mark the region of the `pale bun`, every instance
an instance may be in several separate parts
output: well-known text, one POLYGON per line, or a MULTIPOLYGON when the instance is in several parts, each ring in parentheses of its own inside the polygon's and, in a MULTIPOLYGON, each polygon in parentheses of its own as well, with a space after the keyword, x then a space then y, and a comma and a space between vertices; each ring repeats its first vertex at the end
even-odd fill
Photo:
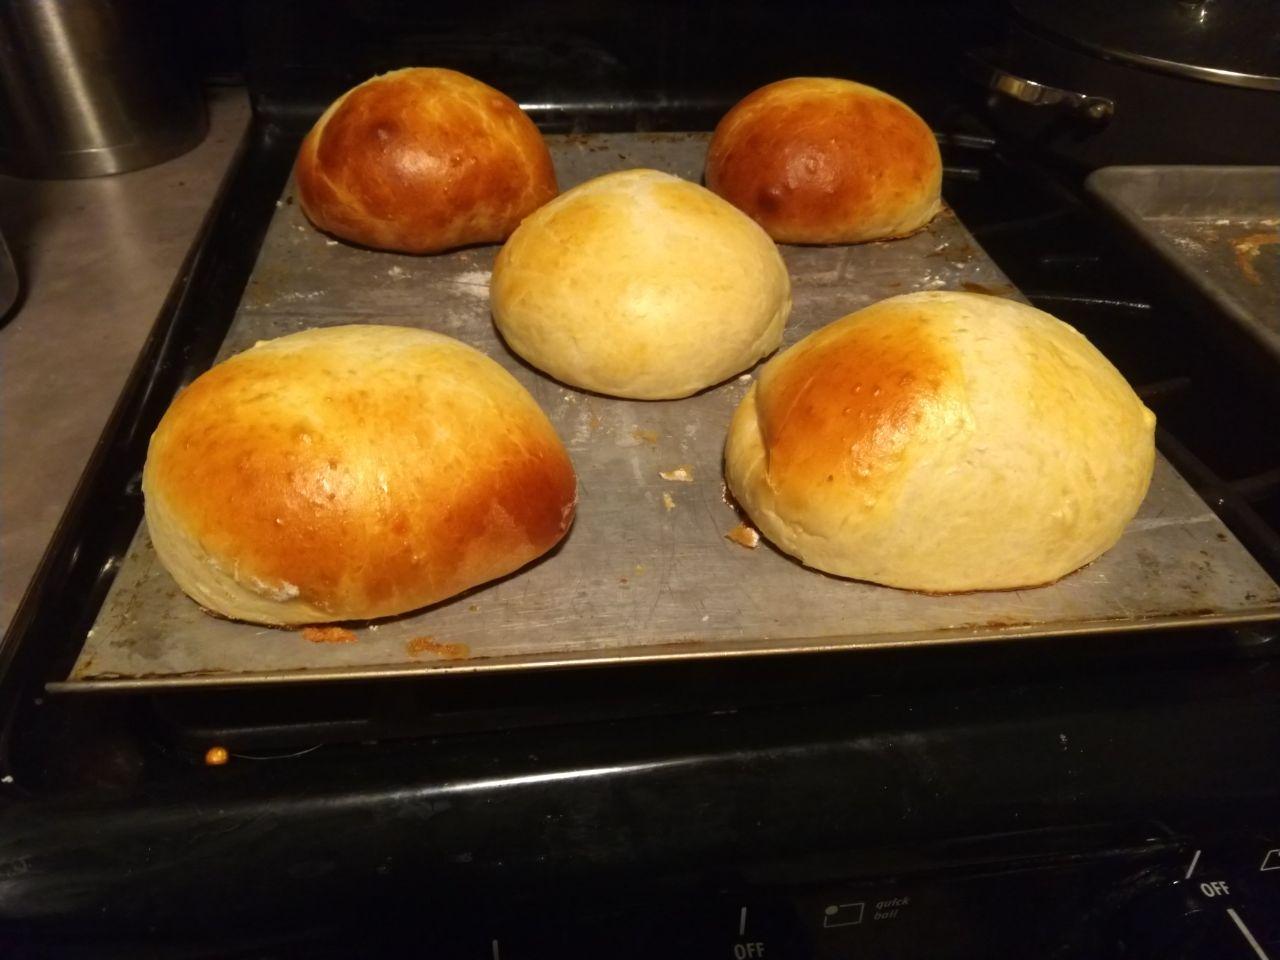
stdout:
POLYGON ((547 147, 533 123, 509 97, 479 81, 455 71, 437 68, 408 68, 378 76, 355 87, 332 104, 303 141, 294 171, 301 208, 317 227, 336 236, 368 247, 419 254, 437 252, 460 246, 503 241, 525 216, 557 194, 556 178, 547 147))
POLYGON ((777 242, 804 244, 853 243, 906 236, 925 226, 940 210, 941 158, 937 142, 927 125, 908 105, 873 87, 835 78, 792 78, 761 87, 734 106, 719 123, 710 144, 705 173, 708 187, 756 219, 777 242))
POLYGON ((512 349, 530 363, 565 383, 610 395, 641 399, 679 398, 697 392, 746 369, 777 348, 791 305, 789 276, 775 245, 748 217, 701 186, 655 170, 629 170, 600 177, 568 191, 527 218, 501 250, 492 275, 491 304, 496 325, 512 349))
POLYGON ((226 617, 268 624, 295 624, 375 618, 414 610, 511 572, 547 551, 565 535, 575 511, 575 474, 562 444, 532 397, 510 374, 478 351, 443 335, 402 327, 363 325, 309 330, 260 344, 213 367, 178 395, 152 437, 143 476, 147 525, 158 556, 181 588, 202 606, 226 617))
POLYGON ((725 453, 728 487, 764 536, 811 567, 843 576, 919 591, 947 592, 1028 587, 1051 582, 1092 561, 1116 542, 1146 495, 1154 464, 1154 417, 1111 364, 1077 331, 1047 314, 1016 301, 981 295, 938 291, 893 297, 838 320, 778 355, 766 365, 733 416, 725 453))

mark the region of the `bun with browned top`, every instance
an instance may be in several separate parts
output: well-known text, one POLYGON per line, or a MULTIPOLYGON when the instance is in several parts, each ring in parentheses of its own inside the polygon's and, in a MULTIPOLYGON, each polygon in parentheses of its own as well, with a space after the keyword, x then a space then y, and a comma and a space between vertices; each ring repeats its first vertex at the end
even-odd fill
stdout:
POLYGON ((708 152, 705 175, 708 187, 753 217, 778 242, 805 244, 853 243, 905 236, 925 226, 940 209, 941 159, 936 140, 923 120, 903 102, 874 88, 846 80, 829 78, 794 78, 772 83, 751 93, 728 112, 717 127, 708 152))
POLYGON ((1047 314, 1016 301, 968 293, 929 292, 893 297, 843 318, 804 339, 769 362, 734 414, 726 449, 726 477, 731 491, 766 538, 812 567, 843 576, 914 590, 945 592, 1028 587, 1051 582, 1096 558, 1115 543, 1145 496, 1154 468, 1154 417, 1112 365, 1078 332, 1047 314))
POLYGON ((413 253, 433 253, 464 245, 504 241, 524 217, 558 193, 549 152, 537 128, 510 98, 483 83, 458 72, 439 68, 408 68, 378 76, 355 87, 332 104, 303 141, 295 167, 298 195, 304 212, 317 227, 344 239, 375 248, 413 253))
POLYGON ((414 610, 511 572, 549 550, 565 535, 574 514, 577 484, 568 456, 548 420, 527 391, 499 365, 472 348, 442 335, 409 328, 360 325, 311 330, 264 342, 213 367, 178 395, 152 437, 143 476, 147 524, 159 558, 183 590, 206 608, 232 618, 268 624, 300 624, 380 617, 414 610))

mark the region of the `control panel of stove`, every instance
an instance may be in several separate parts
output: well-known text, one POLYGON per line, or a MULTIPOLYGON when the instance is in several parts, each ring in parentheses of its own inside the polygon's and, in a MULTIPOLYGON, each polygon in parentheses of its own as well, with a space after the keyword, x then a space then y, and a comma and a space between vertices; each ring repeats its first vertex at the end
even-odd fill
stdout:
POLYGON ((1170 857, 1152 864, 1119 859, 1006 870, 999 868, 892 882, 822 885, 784 898, 764 899, 739 907, 737 932, 723 935, 721 944, 689 956, 823 960, 964 960, 997 957, 1037 957, 1142 960, 1280 960, 1280 843, 1227 850, 1193 849, 1182 863, 1170 857))
POLYGON ((1046 857, 1029 862, 994 861, 879 880, 758 882, 675 898, 637 894, 633 899, 610 897, 608 906, 582 901, 542 913, 496 917, 442 956, 488 960, 592 957, 709 960, 991 960, 995 958, 1046 958, 1076 960, 1280 960, 1280 841, 1255 838, 1197 848, 1176 845, 1046 857))

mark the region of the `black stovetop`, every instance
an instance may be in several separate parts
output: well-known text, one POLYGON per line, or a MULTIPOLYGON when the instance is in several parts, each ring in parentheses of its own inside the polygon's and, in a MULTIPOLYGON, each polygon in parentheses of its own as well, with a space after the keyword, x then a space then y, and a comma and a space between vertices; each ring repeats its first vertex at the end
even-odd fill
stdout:
MULTIPOLYGON (((1135 956, 1124 911, 1167 888, 1196 856, 1197 870, 1236 871, 1280 834, 1280 662, 1272 626, 1033 641, 1005 647, 949 648, 505 676, 352 684, 333 689, 49 698, 41 685, 65 674, 142 512, 136 479, 150 431, 177 387, 210 363, 234 310, 305 125, 330 93, 416 43, 403 29, 410 4, 371 4, 356 30, 326 16, 309 34, 289 4, 256 14, 255 120, 207 227, 181 274, 38 581, 0 656, 0 701, 6 705, 0 811, 0 946, 19 956, 371 956, 407 939, 428 957, 757 956, 746 944, 770 944, 770 956, 855 955, 826 925, 863 903, 869 929, 888 929, 893 900, 931 904, 903 942, 859 950, 874 957, 1135 956), (226 767, 206 767, 203 754, 215 743, 231 751, 226 767), (398 46, 378 45, 378 30, 396 33, 398 46), (357 53, 334 60, 344 35, 357 53)), ((1117 364, 1160 418, 1159 446, 1275 577, 1280 575, 1279 378, 1234 351, 1215 317, 1190 311, 1132 256, 1105 218, 1082 199, 1080 171, 1054 167, 986 131, 978 101, 938 53, 915 85, 944 146, 946 200, 1031 301, 1078 327, 1117 364)), ((516 63, 512 89, 550 129, 703 129, 757 78, 717 73, 685 57, 642 66, 614 53, 629 30, 644 33, 646 57, 714 27, 714 16, 659 3, 647 28, 565 4, 554 43, 518 18, 493 44, 436 42, 437 62, 516 63)), ((812 56, 824 72, 841 72, 837 57, 858 19, 825 3, 797 5, 828 43, 812 56)), ((777 5, 755 4, 719 53, 743 53, 777 5)), ((871 44, 860 76, 894 89, 892 44, 871 44)), ((911 18, 879 4, 861 27, 904 31, 911 18)), ((964 44, 979 18, 949 39, 945 22, 929 31, 934 45, 964 44)), ((779 71, 797 61, 778 55, 754 71, 779 71)))

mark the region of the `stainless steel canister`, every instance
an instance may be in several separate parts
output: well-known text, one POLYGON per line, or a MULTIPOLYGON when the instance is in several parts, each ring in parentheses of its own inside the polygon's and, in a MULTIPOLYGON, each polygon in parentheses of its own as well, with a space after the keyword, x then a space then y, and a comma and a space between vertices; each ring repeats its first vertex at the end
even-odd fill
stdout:
POLYGON ((65 178, 105 175, 148 166, 183 153, 200 142, 207 131, 207 115, 198 81, 189 71, 168 5, 158 0, 3 0, 0 4, 0 172, 26 177, 65 178))

